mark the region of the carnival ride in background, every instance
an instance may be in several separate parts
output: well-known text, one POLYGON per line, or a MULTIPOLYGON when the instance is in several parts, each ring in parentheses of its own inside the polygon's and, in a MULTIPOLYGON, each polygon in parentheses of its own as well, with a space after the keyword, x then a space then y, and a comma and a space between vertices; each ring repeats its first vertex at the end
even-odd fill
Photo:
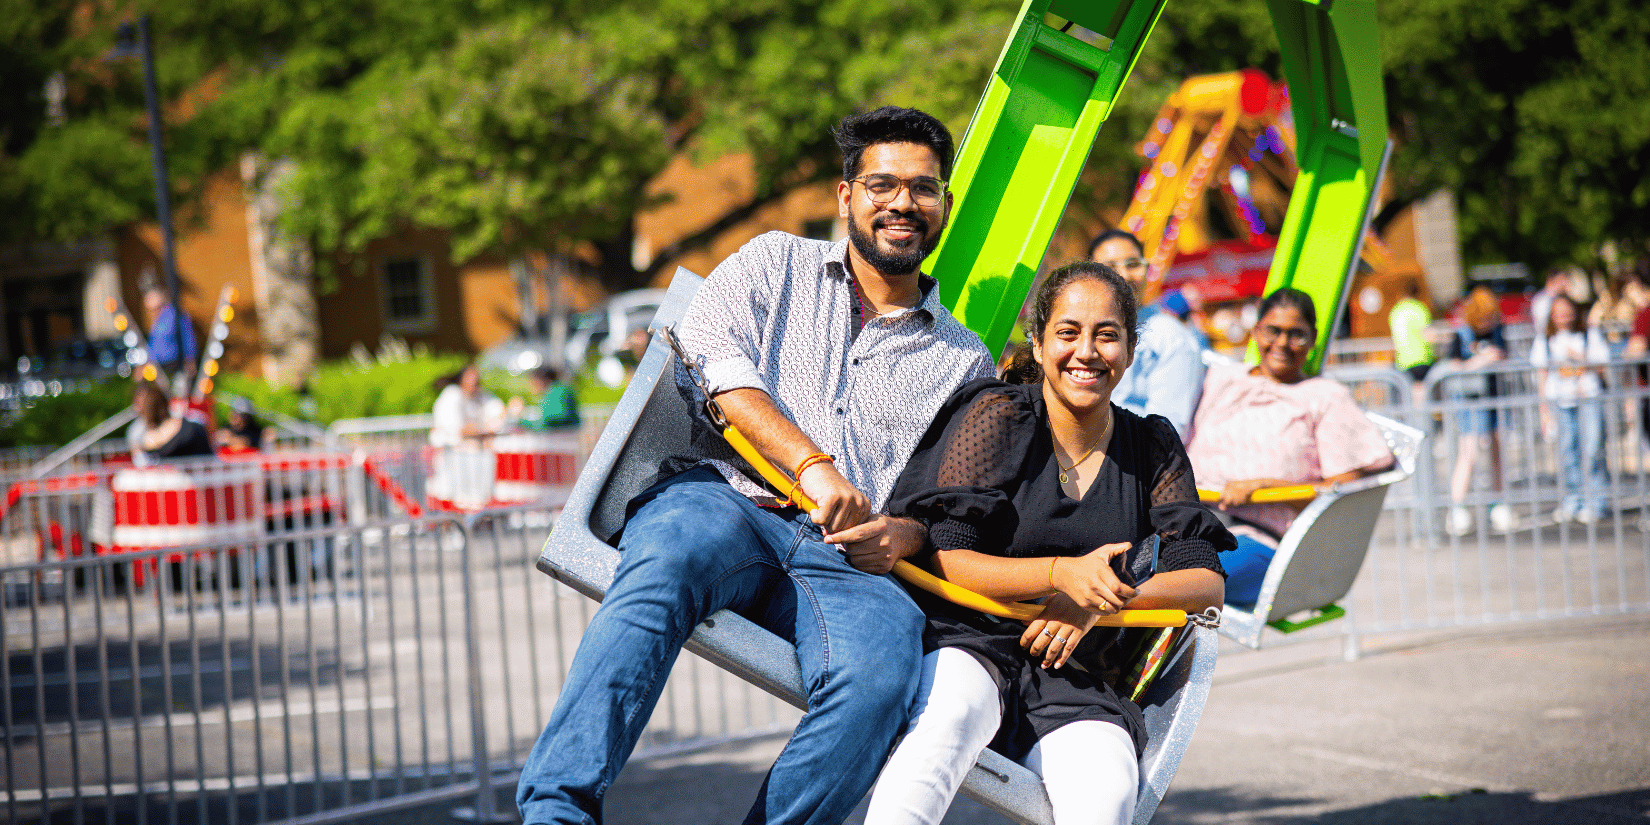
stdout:
MULTIPOLYGON (((1300 169, 1296 162, 1296 136, 1287 86, 1252 68, 1234 72, 1188 78, 1163 104, 1136 150, 1147 162, 1119 225, 1140 238, 1150 263, 1147 301, 1170 289, 1194 294, 1205 305, 1204 330, 1217 344, 1242 345, 1247 341, 1244 326, 1236 323, 1238 306, 1258 299, 1266 289, 1278 236, 1274 229, 1283 225, 1300 169)), ((1351 294, 1364 295, 1365 286, 1373 286, 1382 299, 1372 304, 1364 296, 1350 318, 1352 335, 1385 333, 1385 313, 1408 285, 1425 277, 1416 262, 1399 259, 1374 231, 1366 231, 1358 248, 1359 264, 1352 273, 1351 294)))

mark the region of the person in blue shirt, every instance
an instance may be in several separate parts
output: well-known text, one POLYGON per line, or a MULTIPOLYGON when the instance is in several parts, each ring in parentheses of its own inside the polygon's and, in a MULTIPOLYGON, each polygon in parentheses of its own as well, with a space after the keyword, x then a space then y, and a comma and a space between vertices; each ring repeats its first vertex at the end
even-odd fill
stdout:
POLYGON ((1199 343, 1192 331, 1172 314, 1158 307, 1144 305, 1148 270, 1143 246, 1135 236, 1123 230, 1111 229, 1098 236, 1090 246, 1089 260, 1114 268, 1131 286, 1141 306, 1134 362, 1112 392, 1111 399, 1117 405, 1143 416, 1155 414, 1164 416, 1184 439, 1200 394, 1204 369, 1199 343))
POLYGON ((151 323, 147 343, 151 359, 157 366, 169 372, 177 371, 180 366, 185 373, 193 373, 198 359, 198 347, 193 326, 187 315, 178 312, 176 306, 170 302, 164 290, 156 285, 145 289, 144 301, 151 323), (181 353, 178 326, 182 324, 181 353))

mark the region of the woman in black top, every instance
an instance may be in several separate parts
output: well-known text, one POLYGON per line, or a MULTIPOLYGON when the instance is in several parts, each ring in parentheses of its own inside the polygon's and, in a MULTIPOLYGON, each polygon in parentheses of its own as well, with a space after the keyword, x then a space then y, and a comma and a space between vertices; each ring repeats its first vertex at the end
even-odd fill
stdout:
POLYGON ((1031 384, 974 381, 956 391, 919 444, 891 498, 890 512, 926 521, 935 551, 924 563, 939 576, 1003 601, 1048 598, 1041 616, 1027 625, 988 616, 922 595, 917 598, 929 615, 919 708, 872 794, 867 825, 939 822, 967 771, 988 744, 1042 776, 1058 824, 1130 821, 1146 731, 1139 708, 1095 676, 1118 631, 1094 626, 1095 619, 1126 607, 1201 610, 1223 602, 1223 575, 1216 554, 1233 546, 1233 538, 1198 500, 1191 467, 1173 426, 1159 416, 1143 418, 1112 405, 1109 396, 1133 358, 1137 309, 1128 283, 1104 265, 1084 262, 1055 271, 1040 290, 1031 319, 1031 384), (1159 537, 1155 567, 1138 553, 1159 537), (1151 576, 1136 587, 1127 582, 1135 571, 1151 576))
POLYGON ((170 402, 165 390, 156 382, 146 380, 136 383, 133 404, 142 427, 132 442, 134 463, 140 467, 158 460, 215 455, 209 434, 202 424, 188 419, 173 417, 170 412, 170 402))

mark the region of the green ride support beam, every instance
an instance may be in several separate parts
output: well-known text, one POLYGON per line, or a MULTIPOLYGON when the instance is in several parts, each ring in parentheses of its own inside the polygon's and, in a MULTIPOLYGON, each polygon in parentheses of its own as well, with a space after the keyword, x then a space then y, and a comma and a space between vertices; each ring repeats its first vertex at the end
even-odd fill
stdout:
POLYGON ((1005 46, 961 146, 951 185, 956 199, 949 229, 929 262, 929 273, 938 279, 942 301, 997 354, 1002 351, 1096 137, 1161 10, 1163 0, 1025 0, 1015 33, 1005 46))
MULTIPOLYGON (((997 354, 1002 351, 1099 130, 1161 12, 1164 0, 1026 0, 962 143, 951 186, 956 199, 950 227, 928 264, 947 306, 997 354)), ((1290 285, 1312 294, 1320 315, 1319 341, 1308 369, 1315 373, 1344 301, 1384 162, 1386 123, 1374 2, 1368 0, 1266 0, 1277 29, 1295 118, 1300 175, 1293 190, 1266 291, 1290 285)))
POLYGON ((1345 305, 1388 152, 1386 109, 1380 71, 1378 25, 1374 0, 1266 0, 1280 41, 1284 74, 1290 91, 1300 173, 1294 185, 1266 286, 1266 293, 1287 285, 1311 294, 1318 311, 1318 340, 1305 370, 1316 374, 1345 305))

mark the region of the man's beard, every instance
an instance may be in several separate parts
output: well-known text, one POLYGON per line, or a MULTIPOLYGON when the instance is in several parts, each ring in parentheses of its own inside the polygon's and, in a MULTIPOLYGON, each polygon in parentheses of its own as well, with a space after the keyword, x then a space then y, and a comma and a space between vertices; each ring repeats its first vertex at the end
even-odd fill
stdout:
POLYGON ((849 238, 862 258, 879 272, 890 275, 903 275, 915 272, 923 261, 938 245, 939 233, 929 236, 929 223, 919 215, 900 216, 912 223, 920 238, 916 244, 894 252, 884 252, 877 242, 874 232, 885 219, 881 216, 871 221, 871 231, 865 231, 857 221, 849 221, 849 238))

